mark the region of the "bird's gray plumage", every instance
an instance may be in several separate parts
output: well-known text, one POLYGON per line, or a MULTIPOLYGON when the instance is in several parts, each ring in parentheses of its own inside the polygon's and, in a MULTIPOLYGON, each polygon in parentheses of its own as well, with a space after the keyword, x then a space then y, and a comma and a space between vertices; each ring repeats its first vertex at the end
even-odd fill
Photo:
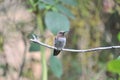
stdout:
POLYGON ((65 32, 59 32, 56 37, 54 42, 54 46, 59 49, 54 49, 53 55, 56 56, 60 53, 61 49, 64 48, 64 47, 66 43, 66 37, 64 35, 65 32))
POLYGON ((58 37, 60 38, 55 38, 55 47, 57 47, 59 49, 63 48, 65 46, 66 42, 66 38, 64 38, 58 37))

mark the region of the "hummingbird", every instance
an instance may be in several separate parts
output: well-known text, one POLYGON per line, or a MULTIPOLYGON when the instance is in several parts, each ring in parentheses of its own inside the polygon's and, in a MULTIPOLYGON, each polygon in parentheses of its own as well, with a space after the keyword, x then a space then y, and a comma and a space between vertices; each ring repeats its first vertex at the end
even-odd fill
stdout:
POLYGON ((64 49, 64 47, 66 44, 66 40, 65 33, 68 31, 60 31, 59 33, 58 31, 56 38, 55 36, 54 45, 57 49, 54 49, 53 54, 55 56, 57 56, 61 51, 63 47, 64 49))

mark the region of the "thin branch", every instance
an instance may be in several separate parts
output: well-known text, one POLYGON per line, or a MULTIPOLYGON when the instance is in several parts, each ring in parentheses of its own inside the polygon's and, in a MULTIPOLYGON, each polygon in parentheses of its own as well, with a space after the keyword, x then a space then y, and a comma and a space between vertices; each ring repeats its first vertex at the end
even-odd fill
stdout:
MULTIPOLYGON (((65 49, 65 48, 61 50, 63 51, 76 52, 82 53, 87 52, 96 51, 101 50, 114 49, 120 48, 120 46, 110 46, 108 47, 101 47, 88 49, 84 50, 80 50, 70 49, 65 49)), ((36 43, 37 43, 45 47, 52 49, 58 49, 56 47, 48 45, 39 41, 37 37, 34 35, 32 35, 33 37, 34 38, 29 40, 36 43)))

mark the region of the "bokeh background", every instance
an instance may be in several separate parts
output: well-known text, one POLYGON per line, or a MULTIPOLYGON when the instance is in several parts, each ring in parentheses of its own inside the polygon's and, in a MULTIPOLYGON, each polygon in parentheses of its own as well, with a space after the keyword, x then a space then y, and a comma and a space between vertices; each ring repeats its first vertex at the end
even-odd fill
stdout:
POLYGON ((56 33, 62 30, 70 32, 66 35, 67 39, 67 43, 65 48, 76 49, 88 49, 103 46, 116 46, 120 44, 120 0, 0 0, 0 80, 120 80, 120 50, 118 49, 114 49, 99 51, 84 53, 63 52, 56 57, 52 56, 52 50, 39 45, 30 41, 32 37, 31 35, 34 34, 38 37, 40 41, 49 45, 53 45, 54 39, 56 33))

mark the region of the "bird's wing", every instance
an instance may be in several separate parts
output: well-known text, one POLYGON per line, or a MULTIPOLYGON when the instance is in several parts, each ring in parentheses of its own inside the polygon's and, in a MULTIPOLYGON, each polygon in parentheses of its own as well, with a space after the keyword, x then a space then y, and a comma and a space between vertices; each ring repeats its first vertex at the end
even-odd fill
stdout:
POLYGON ((57 43, 57 38, 55 36, 54 44, 55 48, 57 43))

